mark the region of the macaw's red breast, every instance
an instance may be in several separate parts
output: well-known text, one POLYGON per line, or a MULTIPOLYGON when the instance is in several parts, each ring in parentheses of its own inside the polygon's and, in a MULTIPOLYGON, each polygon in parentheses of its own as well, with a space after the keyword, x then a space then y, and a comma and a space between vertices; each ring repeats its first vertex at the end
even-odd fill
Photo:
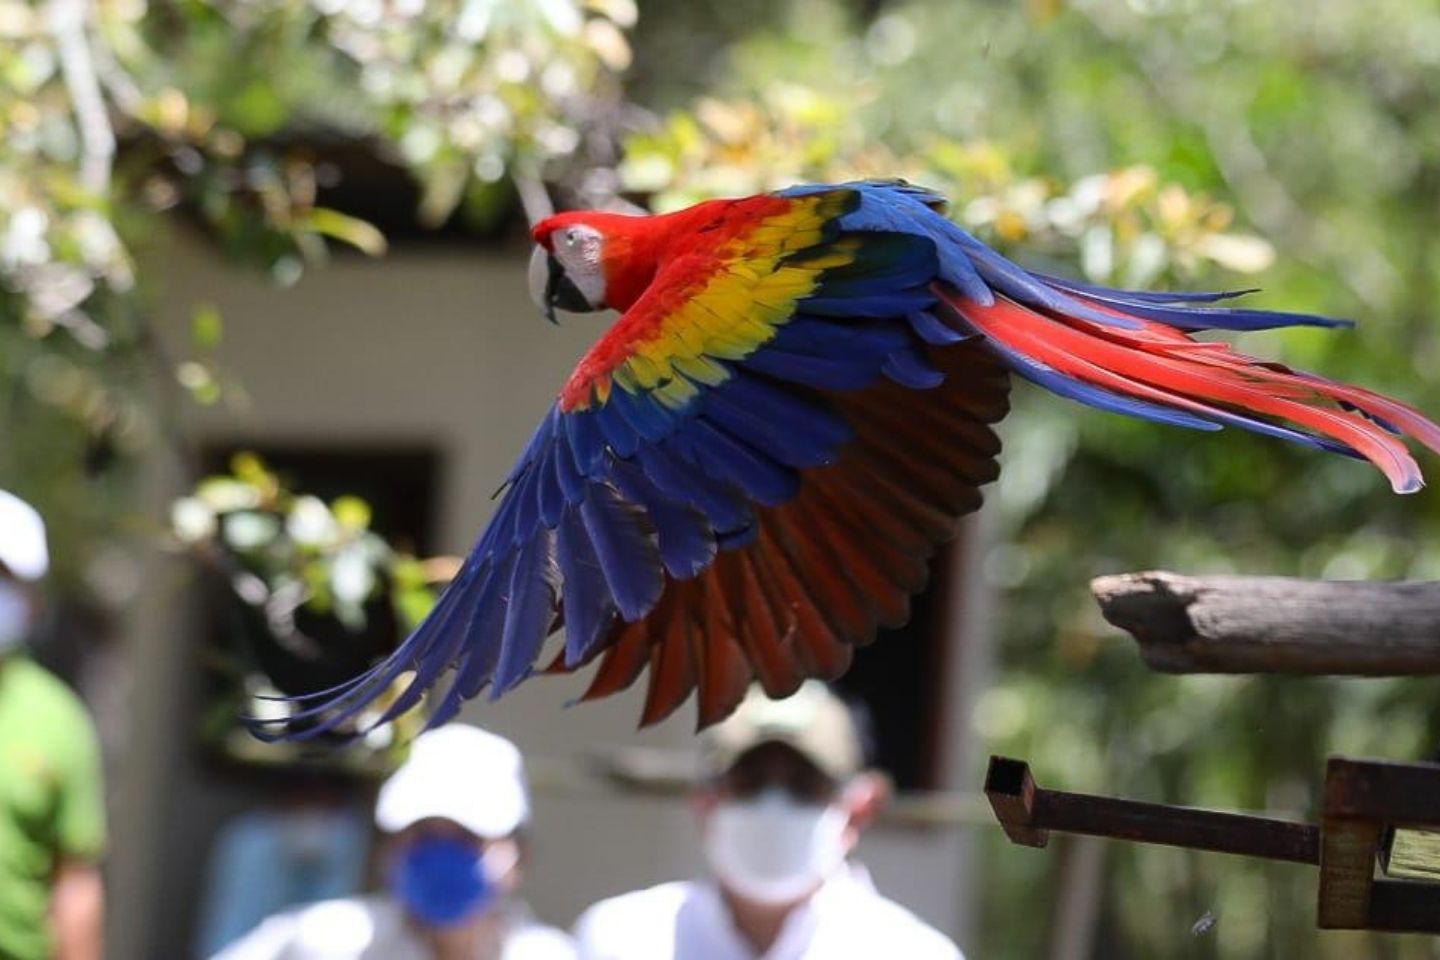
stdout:
MULTIPOLYGON (((560 394, 560 409, 568 411, 606 400, 614 378, 624 380, 622 365, 645 390, 670 377, 658 369, 679 363, 691 366, 681 372, 700 383, 709 383, 720 373, 703 358, 726 354, 705 349, 722 340, 741 355, 764 340, 772 327, 755 319, 755 283, 771 284, 774 298, 788 305, 811 290, 814 273, 790 276, 775 267, 788 252, 816 243, 824 224, 838 212, 820 198, 759 196, 736 200, 711 201, 675 213, 652 217, 623 217, 601 214, 563 215, 567 222, 583 222, 602 231, 608 306, 625 313, 579 362, 560 394), (690 310, 704 292, 703 311, 690 310)), ((684 384, 679 384, 670 400, 684 401, 684 384)))

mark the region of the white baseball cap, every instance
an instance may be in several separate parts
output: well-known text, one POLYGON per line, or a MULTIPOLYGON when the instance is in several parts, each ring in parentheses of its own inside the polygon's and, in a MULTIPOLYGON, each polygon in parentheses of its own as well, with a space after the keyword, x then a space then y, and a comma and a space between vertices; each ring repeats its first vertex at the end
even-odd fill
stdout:
POLYGON ((375 813, 376 825, 383 831, 394 834, 424 819, 441 818, 454 822, 476 835, 490 840, 508 836, 529 819, 529 803, 521 755, 510 741, 478 728, 462 724, 450 724, 421 734, 411 745, 409 757, 381 787, 375 813))
POLYGON ((845 703, 819 680, 806 680, 791 696, 777 700, 769 699, 758 685, 753 685, 734 713, 723 722, 705 731, 701 738, 702 763, 710 775, 721 775, 752 749, 765 743, 778 742, 789 746, 835 781, 843 782, 858 772, 864 764, 863 746, 854 719, 845 703))
POLYGON ((16 578, 27 581, 37 581, 48 571, 49 562, 45 526, 39 514, 29 504, 7 491, 0 490, 0 563, 16 578))

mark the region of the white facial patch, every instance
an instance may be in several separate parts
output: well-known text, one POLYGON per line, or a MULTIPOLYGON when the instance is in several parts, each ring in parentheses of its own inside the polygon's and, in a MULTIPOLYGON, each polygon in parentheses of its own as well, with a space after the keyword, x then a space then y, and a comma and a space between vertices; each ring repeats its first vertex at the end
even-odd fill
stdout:
POLYGON ((566 276, 592 306, 599 308, 605 305, 605 281, 601 259, 603 239, 599 232, 588 226, 576 224, 555 230, 551 237, 553 254, 565 270, 566 276))

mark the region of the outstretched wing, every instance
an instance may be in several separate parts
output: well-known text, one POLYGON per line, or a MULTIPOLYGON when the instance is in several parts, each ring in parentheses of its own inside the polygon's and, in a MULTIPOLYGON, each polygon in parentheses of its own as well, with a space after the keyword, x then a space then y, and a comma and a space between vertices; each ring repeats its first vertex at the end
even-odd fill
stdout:
POLYGON ((300 737, 346 722, 407 670, 414 674, 379 723, 408 709, 448 674, 451 679, 429 720, 441 724, 481 690, 498 696, 531 675, 546 637, 563 624, 566 642, 554 668, 566 670, 600 659, 587 697, 618 691, 651 667, 644 723, 658 722, 698 688, 702 726, 733 710, 753 677, 775 696, 793 691, 806 676, 835 677, 848 665, 852 646, 906 619, 909 596, 923 586, 929 554, 953 533, 955 517, 979 506, 978 486, 994 478, 998 443, 988 426, 1007 412, 1007 377, 978 341, 942 349, 915 332, 918 322, 947 345, 963 339, 922 314, 936 301, 929 289, 938 269, 933 241, 902 232, 844 231, 838 222, 863 204, 860 190, 842 188, 792 197, 773 196, 735 202, 711 250, 673 259, 642 296, 582 360, 513 469, 495 516, 430 615, 391 657, 291 719, 310 720, 300 737))

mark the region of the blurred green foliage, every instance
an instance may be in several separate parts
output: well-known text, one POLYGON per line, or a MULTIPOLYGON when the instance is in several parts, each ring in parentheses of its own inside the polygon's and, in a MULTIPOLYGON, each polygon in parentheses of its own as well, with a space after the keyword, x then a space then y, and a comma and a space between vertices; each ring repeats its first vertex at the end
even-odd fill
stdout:
POLYGON ((421 561, 397 552, 370 528, 371 506, 356 496, 343 496, 328 504, 317 497, 288 490, 278 477, 253 453, 234 456, 229 474, 204 477, 191 493, 171 504, 170 532, 185 548, 202 557, 224 557, 224 568, 247 584, 238 591, 256 605, 266 609, 272 620, 287 620, 300 605, 334 618, 352 631, 365 627, 365 607, 378 597, 391 605, 400 624, 407 631, 421 621, 434 602, 421 561))
MULTIPOLYGON (((356 496, 341 496, 330 502, 293 490, 255 454, 241 453, 232 458, 229 472, 206 477, 170 507, 169 534, 219 589, 212 602, 214 633, 203 657, 214 681, 203 724, 207 740, 233 758, 265 764, 298 763, 384 772, 423 725, 424 713, 417 710, 392 723, 366 731, 363 750, 308 752, 293 745, 260 744, 236 721, 240 715, 283 720, 296 706, 280 699, 350 678, 374 658, 392 650, 429 612, 436 598, 434 567, 395 549, 371 529, 372 507, 356 496)), ((404 687, 401 683, 355 722, 363 730, 404 687)))
POLYGON ((585 137, 618 97, 617 75, 631 59, 624 31, 637 16, 632 0, 454 0, 450 2, 355 0, 188 1, 152 4, 141 0, 0 0, 0 397, 7 441, 0 455, 0 481, 36 501, 52 519, 62 577, 75 584, 92 578, 74 562, 120 532, 155 532, 156 523, 123 521, 135 458, 173 430, 180 397, 215 403, 226 383, 209 358, 221 325, 212 307, 198 305, 194 355, 168 356, 148 329, 147 306, 156 279, 137 275, 133 250, 144 250, 176 210, 203 224, 228 254, 266 268, 278 283, 293 283, 306 263, 324 259, 328 239, 380 255, 386 239, 370 225, 317 203, 320 189, 334 173, 316 161, 317 146, 354 141, 408 168, 422 185, 421 218, 438 223, 465 200, 493 206, 507 195, 506 174, 532 182, 585 151, 585 137))

